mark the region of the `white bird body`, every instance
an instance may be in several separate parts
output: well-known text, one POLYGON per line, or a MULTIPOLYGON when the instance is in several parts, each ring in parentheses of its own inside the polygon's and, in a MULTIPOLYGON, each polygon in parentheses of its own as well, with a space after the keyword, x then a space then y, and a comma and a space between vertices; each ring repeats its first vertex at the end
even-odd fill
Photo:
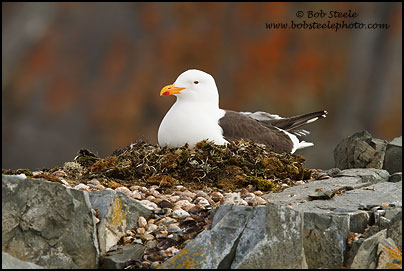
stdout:
POLYGON ((223 138, 223 132, 217 121, 219 119, 224 116, 225 111, 214 105, 202 105, 196 102, 184 103, 177 100, 164 117, 160 125, 158 133, 158 141, 160 145, 167 145, 170 147, 182 146, 187 142, 191 148, 197 143, 202 140, 207 139, 219 145, 224 144, 228 142, 223 138))
POLYGON ((313 143, 302 141, 298 138, 310 133, 305 130, 296 130, 296 128, 326 116, 327 112, 322 111, 286 118, 264 112, 236 112, 219 108, 219 96, 215 81, 211 75, 198 70, 192 69, 182 73, 173 84, 164 87, 159 94, 164 96, 175 95, 177 100, 164 117, 158 131, 158 141, 160 146, 178 147, 188 143, 191 148, 198 142, 207 139, 219 145, 227 144, 229 140, 244 139, 255 141, 264 144, 276 152, 288 152, 292 153, 298 149, 312 146, 313 143))

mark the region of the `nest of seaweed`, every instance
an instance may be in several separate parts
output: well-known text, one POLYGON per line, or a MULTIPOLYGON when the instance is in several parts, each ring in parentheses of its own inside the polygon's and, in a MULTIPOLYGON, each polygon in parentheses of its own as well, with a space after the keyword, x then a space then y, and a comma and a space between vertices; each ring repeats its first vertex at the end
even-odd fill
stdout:
MULTIPOLYGON (((101 158, 87 150, 80 150, 74 161, 65 163, 63 170, 67 173, 66 179, 71 183, 86 183, 90 180, 96 178, 106 187, 115 188, 121 186, 129 187, 133 185, 149 186, 156 185, 165 190, 180 185, 195 189, 217 188, 224 191, 231 191, 244 187, 252 186, 253 190, 270 191, 278 191, 283 183, 292 184, 296 181, 309 180, 312 174, 312 170, 304 168, 305 157, 286 153, 279 154, 268 150, 265 145, 243 140, 236 140, 227 145, 217 145, 209 141, 205 140, 196 144, 194 148, 189 148, 187 144, 181 147, 172 148, 155 146, 143 141, 138 141, 123 149, 117 150, 109 157, 101 158)), ((51 173, 62 168, 55 168, 47 172, 51 173)), ((46 178, 46 173, 40 176, 46 178)))

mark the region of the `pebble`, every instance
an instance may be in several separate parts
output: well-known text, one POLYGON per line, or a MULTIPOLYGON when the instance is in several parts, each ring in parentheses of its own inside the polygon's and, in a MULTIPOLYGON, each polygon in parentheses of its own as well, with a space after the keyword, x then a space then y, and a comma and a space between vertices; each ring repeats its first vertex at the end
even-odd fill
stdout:
POLYGON ((127 195, 131 193, 131 191, 126 187, 121 186, 121 187, 116 188, 115 191, 125 193, 123 194, 127 194, 127 195))
POLYGON ((216 202, 221 200, 223 198, 223 194, 220 192, 213 192, 211 195, 211 199, 216 202))
POLYGON ((146 200, 152 201, 152 202, 157 198, 151 195, 147 197, 146 196, 146 200))
POLYGON ((178 210, 174 210, 172 213, 173 217, 180 218, 184 218, 190 216, 190 215, 187 211, 180 209, 176 209, 178 210))
POLYGON ((67 176, 67 173, 66 175, 65 171, 61 170, 59 170, 54 172, 51 174, 57 177, 61 177, 62 178, 67 176))
POLYGON ((191 192, 188 190, 187 190, 183 192, 183 196, 184 195, 191 198, 191 201, 196 195, 196 193, 191 192))
POLYGON ((154 238, 154 236, 152 234, 146 233, 142 235, 142 239, 146 240, 147 241, 155 239, 154 238))
POLYGON ((90 189, 90 187, 88 185, 81 183, 77 185, 72 189, 74 189, 82 191, 86 191, 90 189))
POLYGON ((288 184, 284 183, 280 186, 282 186, 282 188, 288 188, 290 186, 288 184))
POLYGON ((255 200, 256 200, 258 205, 265 205, 267 201, 264 199, 260 197, 256 197, 255 200))
POLYGON ((145 228, 145 227, 147 224, 147 223, 146 219, 142 216, 140 216, 138 220, 138 222, 139 226, 145 228))
POLYGON ((170 247, 166 249, 166 253, 167 253, 169 257, 173 256, 179 253, 179 250, 175 247, 170 247))
POLYGON ((177 225, 173 223, 171 225, 170 223, 167 227, 168 232, 173 233, 180 232, 181 230, 178 225, 177 225))
POLYGON ((132 191, 129 195, 131 198, 140 200, 142 199, 142 195, 137 191, 132 191))
POLYGON ((175 186, 176 189, 180 191, 184 191, 186 188, 185 187, 181 185, 179 185, 175 186))
POLYGON ((125 244, 132 243, 132 242, 134 238, 131 236, 124 236, 123 239, 123 241, 125 244))
POLYGON ((158 242, 155 240, 149 240, 151 241, 147 241, 145 244, 145 247, 149 249, 152 249, 156 247, 158 242))
POLYGON ((173 208, 174 206, 171 202, 165 199, 164 199, 160 201, 158 205, 159 205, 160 208, 173 208))
POLYGON ((60 179, 61 183, 66 186, 66 187, 71 188, 71 185, 64 179, 60 179))
POLYGON ((144 234, 145 233, 145 229, 142 227, 140 227, 136 229, 136 232, 139 234, 144 234))
POLYGON ((149 226, 148 224, 147 230, 148 232, 152 232, 156 230, 157 228, 158 230, 158 226, 154 224, 150 224, 149 226))
POLYGON ((248 204, 245 200, 242 200, 237 204, 243 206, 248 206, 248 204))
POLYGON ((176 207, 180 207, 180 208, 190 205, 190 201, 188 200, 179 200, 181 201, 177 201, 175 204, 176 207))
POLYGON ((159 261, 155 261, 157 262, 152 262, 150 266, 151 269, 155 269, 162 263, 159 261))
POLYGON ((140 203, 144 205, 147 209, 151 210, 155 210, 158 209, 157 203, 156 205, 155 203, 148 200, 141 200, 140 203))
POLYGON ((300 180, 301 181, 297 181, 294 183, 300 185, 306 183, 304 181, 300 180))
POLYGON ((184 210, 188 212, 197 205, 194 205, 196 204, 191 203, 190 204, 182 208, 184 209, 184 210))
POLYGON ((203 197, 197 197, 194 201, 195 204, 202 206, 209 206, 210 204, 207 199, 206 199, 203 197))
POLYGON ((180 198, 179 196, 171 196, 173 197, 169 197, 169 200, 174 203, 178 201, 180 198))
POLYGON ((258 190, 259 191, 252 192, 257 196, 262 196, 264 193, 263 192, 258 190))
POLYGON ((234 192, 232 193, 225 193, 223 198, 221 199, 220 204, 225 205, 239 205, 239 204, 241 200, 240 193, 234 192))

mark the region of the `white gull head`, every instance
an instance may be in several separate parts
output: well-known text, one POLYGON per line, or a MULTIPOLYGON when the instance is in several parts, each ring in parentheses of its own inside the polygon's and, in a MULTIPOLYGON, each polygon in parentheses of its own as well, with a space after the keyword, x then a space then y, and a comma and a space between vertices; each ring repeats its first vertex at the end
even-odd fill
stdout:
POLYGON ((206 139, 213 141, 217 144, 223 144, 227 142, 223 137, 223 132, 217 121, 225 114, 224 110, 219 109, 219 95, 214 78, 209 73, 194 69, 190 69, 179 75, 174 84, 165 86, 160 93, 161 96, 175 95, 177 99, 175 103, 166 114, 160 125, 158 133, 158 141, 160 146, 168 145, 170 147, 182 146, 187 142, 192 148, 196 142, 206 139))

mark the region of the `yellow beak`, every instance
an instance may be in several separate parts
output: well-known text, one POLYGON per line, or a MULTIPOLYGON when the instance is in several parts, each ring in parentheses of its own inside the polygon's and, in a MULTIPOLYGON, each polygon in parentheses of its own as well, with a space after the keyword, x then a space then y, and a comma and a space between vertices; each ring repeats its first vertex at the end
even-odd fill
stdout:
POLYGON ((166 96, 174 94, 179 94, 181 90, 186 89, 184 88, 176 87, 172 84, 173 85, 168 85, 162 88, 161 93, 160 91, 160 96, 166 96))

